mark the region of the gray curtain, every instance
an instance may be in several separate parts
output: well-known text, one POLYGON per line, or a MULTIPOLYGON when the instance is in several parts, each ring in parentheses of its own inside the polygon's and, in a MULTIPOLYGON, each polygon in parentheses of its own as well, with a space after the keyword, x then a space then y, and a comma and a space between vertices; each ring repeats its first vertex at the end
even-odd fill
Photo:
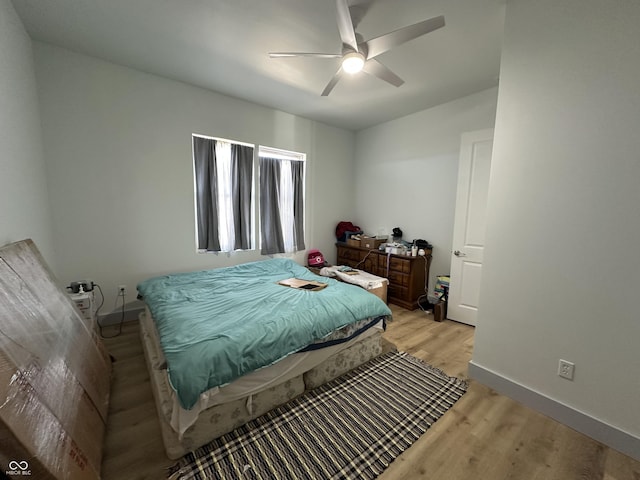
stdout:
POLYGON ((233 206, 235 237, 234 249, 238 249, 247 250, 251 248, 251 218, 253 158, 253 147, 246 146, 242 145, 232 144, 231 149, 231 172, 232 178, 233 206))
POLYGON ((296 250, 305 250, 304 225, 304 168, 305 162, 301 161, 292 161, 291 166, 294 194, 294 243, 296 246, 296 250))
POLYGON ((280 166, 280 160, 262 157, 260 159, 260 207, 261 213, 260 217, 261 229, 261 254, 267 255, 284 252, 284 242, 280 218, 279 206, 280 166))
POLYGON ((210 251, 220 251, 218 231, 218 211, 216 189, 217 176, 216 169, 215 140, 194 136, 193 143, 196 189, 197 224, 198 242, 198 248, 210 251))

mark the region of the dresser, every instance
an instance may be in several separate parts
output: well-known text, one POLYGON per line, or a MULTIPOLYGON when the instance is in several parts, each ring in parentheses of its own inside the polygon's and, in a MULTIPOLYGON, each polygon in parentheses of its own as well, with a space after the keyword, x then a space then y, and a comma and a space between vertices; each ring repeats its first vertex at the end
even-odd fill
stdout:
POLYGON ((345 243, 337 243, 337 265, 346 265, 366 271, 374 275, 387 278, 389 282, 387 296, 389 302, 411 310, 418 308, 418 298, 426 293, 432 249, 427 249, 424 256, 413 257, 400 255, 388 254, 383 251, 375 250, 349 245, 345 243))

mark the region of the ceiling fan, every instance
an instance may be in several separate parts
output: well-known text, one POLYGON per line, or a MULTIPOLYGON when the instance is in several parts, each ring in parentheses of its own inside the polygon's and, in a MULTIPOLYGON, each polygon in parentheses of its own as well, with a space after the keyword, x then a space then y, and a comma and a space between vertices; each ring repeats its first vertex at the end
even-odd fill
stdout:
POLYGON ((339 69, 326 86, 321 95, 328 96, 344 73, 354 74, 361 71, 377 77, 397 87, 405 82, 375 58, 381 54, 386 52, 395 47, 445 26, 444 16, 439 16, 405 27, 366 41, 354 30, 358 20, 352 16, 347 0, 336 0, 337 6, 337 19, 338 27, 343 46, 341 53, 272 52, 268 54, 272 58, 301 57, 341 58, 341 65, 339 69))

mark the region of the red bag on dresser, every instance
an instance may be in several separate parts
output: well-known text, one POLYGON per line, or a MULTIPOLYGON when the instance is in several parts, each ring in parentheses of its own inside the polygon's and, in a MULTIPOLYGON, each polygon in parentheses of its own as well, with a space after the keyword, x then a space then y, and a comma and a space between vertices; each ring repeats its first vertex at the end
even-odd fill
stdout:
POLYGON ((338 241, 342 242, 346 241, 346 237, 347 233, 358 234, 364 233, 359 227, 350 222, 346 222, 342 221, 343 222, 339 222, 336 228, 336 237, 338 241))

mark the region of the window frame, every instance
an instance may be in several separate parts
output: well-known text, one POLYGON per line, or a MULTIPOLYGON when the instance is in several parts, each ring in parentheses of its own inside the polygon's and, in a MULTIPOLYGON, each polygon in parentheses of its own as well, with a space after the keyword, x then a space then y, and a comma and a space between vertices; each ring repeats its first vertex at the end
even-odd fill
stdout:
POLYGON ((191 137, 193 185, 194 215, 194 240, 196 253, 201 254, 225 254, 230 255, 239 252, 243 252, 257 250, 257 245, 256 236, 258 232, 257 227, 257 207, 256 194, 257 190, 256 185, 256 171, 257 149, 256 145, 252 143, 196 133, 192 133, 191 137), (251 216, 250 225, 251 223, 250 247, 246 249, 222 250, 211 250, 200 248, 199 243, 198 218, 198 205, 197 178, 194 143, 194 137, 223 142, 249 147, 253 149, 252 161, 251 202, 250 206, 251 216))
MULTIPOLYGON (((303 242, 305 241, 307 232, 306 192, 307 190, 307 153, 299 152, 259 144, 257 149, 258 175, 257 177, 258 185, 260 185, 260 158, 269 158, 281 160, 296 161, 304 162, 303 177, 302 176, 303 220, 302 230, 303 236, 303 242)), ((262 239, 262 205, 259 205, 258 224, 258 234, 261 252, 263 250, 262 239)), ((301 248, 297 248, 292 251, 287 252, 285 247, 285 252, 275 253, 266 255, 288 255, 297 253, 306 249, 305 245, 301 248)), ((258 186, 258 193, 255 197, 260 198, 261 193, 258 186)))

